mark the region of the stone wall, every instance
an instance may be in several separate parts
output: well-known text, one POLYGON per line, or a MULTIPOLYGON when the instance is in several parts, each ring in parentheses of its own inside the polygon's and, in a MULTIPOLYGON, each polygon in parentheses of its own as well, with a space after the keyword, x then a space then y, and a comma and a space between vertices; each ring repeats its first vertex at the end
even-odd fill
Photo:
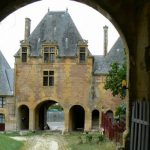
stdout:
MULTIPOLYGON (((32 110, 34 115, 35 109, 40 105, 46 101, 49 100, 57 102, 63 107, 65 114, 65 127, 68 131, 71 118, 69 116, 69 111, 73 105, 78 105, 82 106, 85 112, 85 123, 84 127, 86 131, 91 129, 91 115, 93 110, 96 109, 100 112, 110 110, 115 111, 116 106, 121 102, 119 97, 113 97, 109 91, 104 90, 105 75, 97 76, 93 76, 93 57, 88 57, 86 64, 78 64, 78 58, 73 58, 57 58, 55 63, 51 64, 43 63, 43 58, 28 58, 28 63, 22 63, 19 58, 16 58, 15 71, 16 80, 15 85, 16 107, 17 110, 21 105, 26 105, 29 109, 29 111, 32 110), (54 71, 54 86, 43 86, 43 70, 50 70, 54 71)), ((29 117, 32 122, 32 127, 29 128, 33 128, 38 125, 35 121, 35 124, 34 123, 35 118, 38 118, 36 113, 35 116, 29 117)))

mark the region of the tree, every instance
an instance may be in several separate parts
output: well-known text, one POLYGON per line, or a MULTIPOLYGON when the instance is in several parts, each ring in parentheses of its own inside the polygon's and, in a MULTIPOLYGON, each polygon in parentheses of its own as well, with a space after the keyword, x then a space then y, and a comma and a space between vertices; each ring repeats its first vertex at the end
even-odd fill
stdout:
POLYGON ((104 87, 107 91, 109 88, 112 92, 113 97, 114 96, 119 95, 122 99, 125 98, 126 94, 125 91, 126 93, 126 85, 122 85, 122 82, 125 81, 126 81, 126 62, 125 62, 121 65, 118 63, 116 62, 111 64, 111 68, 107 76, 106 77, 106 81, 104 87))
POLYGON ((119 116, 120 118, 121 115, 125 115, 126 113, 126 107, 125 103, 124 103, 120 104, 120 105, 116 107, 115 116, 119 116))
POLYGON ((56 103, 52 105, 47 109, 52 110, 63 111, 63 108, 57 103, 56 103))

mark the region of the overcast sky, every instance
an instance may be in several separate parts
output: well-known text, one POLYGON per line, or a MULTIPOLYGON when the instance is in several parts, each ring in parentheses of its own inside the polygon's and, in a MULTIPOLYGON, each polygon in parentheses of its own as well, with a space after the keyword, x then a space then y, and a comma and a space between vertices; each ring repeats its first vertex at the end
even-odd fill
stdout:
POLYGON ((103 16, 98 12, 92 8, 84 4, 72 1, 66 0, 44 0, 42 1, 33 3, 22 8, 18 10, 11 14, 7 17, 1 22, 0 23, 0 49, 10 65, 12 68, 14 65, 14 55, 18 50, 20 45, 20 41, 23 40, 24 36, 24 28, 25 18, 27 17, 31 19, 31 32, 32 32, 47 12, 49 7, 50 12, 51 11, 59 11, 66 10, 68 7, 68 11, 72 18, 75 24, 83 39, 88 40, 89 50, 90 50, 92 54, 101 55, 103 54, 103 26, 107 25, 109 27, 108 30, 108 49, 110 49, 119 36, 118 33, 112 24, 103 16))

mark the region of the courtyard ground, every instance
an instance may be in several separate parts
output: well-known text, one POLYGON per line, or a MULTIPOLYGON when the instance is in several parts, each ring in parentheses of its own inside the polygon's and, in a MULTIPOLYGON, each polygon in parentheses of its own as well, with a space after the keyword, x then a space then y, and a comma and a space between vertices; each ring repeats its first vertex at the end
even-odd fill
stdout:
POLYGON ((109 141, 103 141, 99 143, 97 140, 97 134, 92 134, 92 138, 91 141, 88 135, 81 133, 71 133, 62 135, 61 133, 50 132, 46 132, 44 133, 37 133, 29 135, 23 136, 14 136, 10 137, 16 140, 25 142, 24 143, 24 146, 20 149, 23 150, 92 150, 115 150, 116 148, 114 143, 109 141), (87 141, 88 139, 88 143, 87 141))

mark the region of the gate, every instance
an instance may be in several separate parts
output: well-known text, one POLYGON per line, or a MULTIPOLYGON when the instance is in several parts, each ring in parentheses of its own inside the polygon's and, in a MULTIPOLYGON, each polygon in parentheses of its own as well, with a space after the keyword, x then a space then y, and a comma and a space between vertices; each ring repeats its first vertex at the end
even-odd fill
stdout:
POLYGON ((150 150, 150 102, 146 101, 143 101, 139 102, 135 102, 132 109, 132 116, 131 133, 131 139, 130 150, 150 150))
POLYGON ((118 121, 120 122, 113 121, 113 119, 109 117, 106 113, 102 113, 102 127, 104 130, 104 134, 111 140, 112 140, 117 143, 119 142, 121 145, 123 141, 123 133, 125 130, 125 122, 123 121, 118 121))

